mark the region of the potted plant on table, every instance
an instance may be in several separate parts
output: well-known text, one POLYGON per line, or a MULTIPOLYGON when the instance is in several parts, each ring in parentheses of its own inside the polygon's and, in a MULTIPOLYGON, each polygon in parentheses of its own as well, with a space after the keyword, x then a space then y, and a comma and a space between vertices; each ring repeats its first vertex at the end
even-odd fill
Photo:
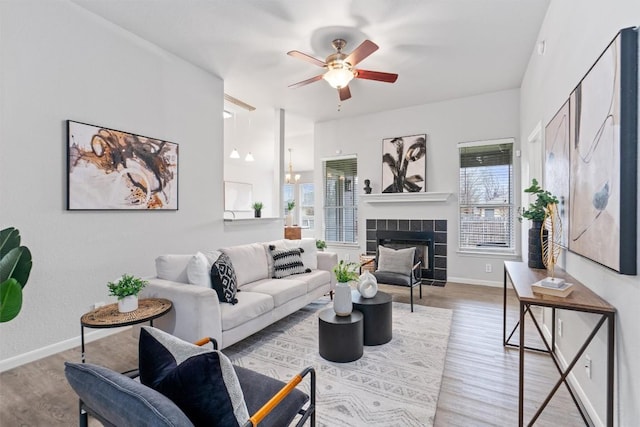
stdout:
POLYGON ((358 264, 351 262, 345 262, 344 260, 340 260, 340 262, 334 266, 333 271, 335 273, 337 281, 334 298, 334 310, 337 316, 349 316, 352 311, 351 287, 349 282, 356 281, 360 278, 357 272, 358 264))
POLYGON ((253 203, 252 207, 254 210, 254 217, 256 218, 260 218, 261 216, 261 211, 263 207, 263 203, 261 202, 257 202, 253 203))
POLYGON ((293 210, 295 207, 295 201, 290 199, 287 203, 287 213, 285 221, 285 225, 290 227, 293 223, 293 210))
POLYGON ((146 286, 148 282, 140 278, 135 277, 131 275, 125 274, 116 282, 109 282, 107 285, 110 291, 109 295, 118 297, 118 311, 124 313, 136 310, 138 307, 138 293, 146 286))
POLYGON ((324 248, 325 250, 327 246, 325 241, 323 240, 317 239, 316 242, 316 248, 320 251, 324 251, 324 248))
POLYGON ((518 218, 521 223, 523 218, 532 220, 532 225, 529 230, 528 259, 528 267, 543 269, 545 268, 542 258, 542 245, 541 232, 542 224, 544 220, 548 205, 558 203, 558 199, 548 191, 542 189, 537 180, 533 177, 531 186, 523 191, 537 196, 535 202, 529 204, 527 209, 520 208, 520 214, 518 218))

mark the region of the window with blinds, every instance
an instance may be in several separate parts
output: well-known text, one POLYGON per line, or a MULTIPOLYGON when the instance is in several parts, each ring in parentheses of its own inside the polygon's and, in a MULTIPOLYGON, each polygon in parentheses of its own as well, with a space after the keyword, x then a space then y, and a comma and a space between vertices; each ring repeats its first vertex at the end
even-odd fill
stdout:
POLYGON ((459 207, 460 211, 459 242, 460 249, 489 250, 501 249, 515 250, 515 230, 514 223, 515 215, 513 203, 513 139, 485 141, 458 144, 460 164, 459 175, 459 207))
POLYGON ((323 164, 324 190, 324 214, 325 238, 326 242, 343 243, 357 243, 357 196, 358 190, 357 161, 355 157, 325 160, 323 164))

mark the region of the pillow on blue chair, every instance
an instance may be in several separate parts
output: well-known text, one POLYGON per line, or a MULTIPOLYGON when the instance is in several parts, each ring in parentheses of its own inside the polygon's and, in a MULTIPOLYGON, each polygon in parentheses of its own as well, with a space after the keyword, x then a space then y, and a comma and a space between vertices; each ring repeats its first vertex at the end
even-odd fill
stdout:
POLYGON ((230 360, 221 352, 200 347, 181 340, 156 328, 142 327, 139 342, 139 369, 141 382, 168 397, 183 411, 195 426, 242 426, 249 418, 248 412, 240 384, 230 360))

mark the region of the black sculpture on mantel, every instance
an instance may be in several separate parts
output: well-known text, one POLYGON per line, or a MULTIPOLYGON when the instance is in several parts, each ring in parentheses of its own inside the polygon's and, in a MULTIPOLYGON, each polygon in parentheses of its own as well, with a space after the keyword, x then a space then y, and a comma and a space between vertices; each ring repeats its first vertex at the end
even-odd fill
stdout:
POLYGON ((365 186, 364 188, 365 194, 371 194, 372 188, 370 186, 370 181, 369 179, 366 179, 364 180, 365 186))

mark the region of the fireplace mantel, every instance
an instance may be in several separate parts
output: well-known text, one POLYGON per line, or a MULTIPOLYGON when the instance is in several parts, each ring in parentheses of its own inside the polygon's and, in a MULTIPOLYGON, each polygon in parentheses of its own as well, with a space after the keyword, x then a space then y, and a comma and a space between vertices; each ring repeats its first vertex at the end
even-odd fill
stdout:
POLYGON ((402 192, 404 193, 387 193, 365 194, 358 195, 361 201, 368 203, 385 203, 408 202, 417 202, 421 203, 438 202, 446 202, 452 194, 447 192, 418 192, 408 193, 402 192))

